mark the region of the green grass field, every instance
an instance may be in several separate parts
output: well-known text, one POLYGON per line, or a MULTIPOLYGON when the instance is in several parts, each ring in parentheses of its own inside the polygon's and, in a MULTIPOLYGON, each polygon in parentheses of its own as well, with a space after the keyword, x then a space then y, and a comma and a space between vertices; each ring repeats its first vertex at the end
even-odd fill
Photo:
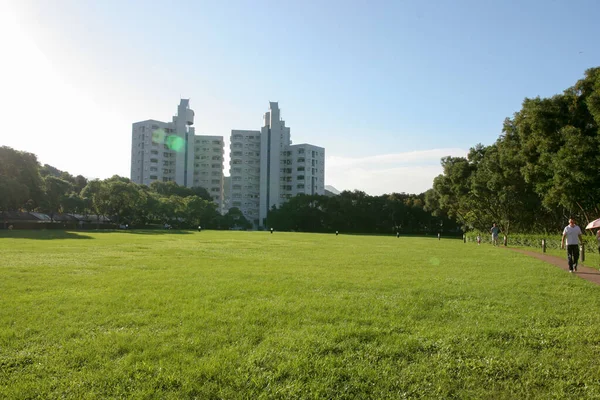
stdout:
POLYGON ((600 398, 600 288, 548 264, 502 248, 464 244, 459 240, 419 238, 252 232, 44 232, 0 232, 0 398, 82 398, 239 399, 274 398, 330 399, 471 398, 506 399, 529 398, 600 398))

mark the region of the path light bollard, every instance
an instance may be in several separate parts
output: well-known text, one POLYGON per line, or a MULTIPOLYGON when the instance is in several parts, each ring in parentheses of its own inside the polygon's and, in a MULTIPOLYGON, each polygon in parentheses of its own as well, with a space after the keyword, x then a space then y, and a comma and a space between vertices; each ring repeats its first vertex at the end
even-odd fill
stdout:
POLYGON ((270 228, 270 233, 273 234, 273 228, 270 228))
POLYGON ((507 245, 507 237, 508 236, 504 235, 504 243, 503 243, 506 248, 507 245))
POLYGON ((335 232, 336 236, 338 236, 338 231, 335 232))
POLYGON ((580 247, 581 259, 582 262, 586 261, 585 260, 585 243, 582 243, 580 247))
POLYGON ((463 242, 466 243, 466 234, 463 234, 463 242))
POLYGON ((396 234, 397 239, 398 238, 400 237, 400 233, 398 231, 396 234))
POLYGON ((546 251, 546 240, 544 239, 543 238, 541 242, 542 244, 542 250, 544 254, 546 251))

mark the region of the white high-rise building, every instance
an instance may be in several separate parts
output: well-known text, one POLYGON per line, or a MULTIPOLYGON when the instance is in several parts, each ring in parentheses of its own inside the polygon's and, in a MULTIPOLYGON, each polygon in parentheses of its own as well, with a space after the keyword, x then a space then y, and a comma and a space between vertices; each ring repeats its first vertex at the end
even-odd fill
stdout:
POLYGON ((167 182, 173 181, 182 186, 189 187, 201 186, 207 190, 221 211, 223 203, 223 165, 224 143, 222 136, 213 136, 195 135, 195 129, 191 126, 194 122, 194 111, 189 108, 189 99, 182 99, 178 107, 177 115, 173 117, 172 122, 163 122, 155 120, 149 120, 133 123, 132 130, 131 179, 134 183, 149 185, 155 181, 167 182))
POLYGON ((193 182, 194 187, 202 187, 206 189, 214 200, 219 206, 219 212, 223 213, 222 208, 224 204, 224 178, 223 174, 224 166, 224 141, 222 136, 194 135, 193 182))
POLYGON ((251 222, 258 224, 259 216, 260 176, 261 149, 260 148, 261 140, 260 131, 232 130, 230 145, 230 175, 231 189, 229 190, 230 196, 230 207, 235 207, 239 208, 247 219, 251 222))
POLYGON ((231 156, 230 165, 231 187, 231 207, 238 207, 250 222, 265 228, 268 211, 274 206, 279 207, 289 198, 298 194, 324 194, 324 166, 325 148, 307 144, 291 145, 290 129, 280 117, 280 111, 276 102, 270 102, 269 110, 264 115, 261 131, 231 130, 231 156))

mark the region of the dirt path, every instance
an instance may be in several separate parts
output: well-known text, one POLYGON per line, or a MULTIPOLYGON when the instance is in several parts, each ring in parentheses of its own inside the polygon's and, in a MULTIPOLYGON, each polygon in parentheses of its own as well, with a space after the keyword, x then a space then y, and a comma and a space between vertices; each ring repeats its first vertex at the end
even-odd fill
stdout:
MULTIPOLYGON (((561 258, 556 256, 520 249, 507 247, 508 249, 517 252, 533 257, 554 265, 568 272, 568 266, 566 256, 561 258)), ((573 273, 581 278, 600 285, 600 271, 597 269, 585 265, 580 262, 578 267, 578 271, 573 273)), ((590 262, 589 260, 585 263, 590 265, 595 261, 590 262)))

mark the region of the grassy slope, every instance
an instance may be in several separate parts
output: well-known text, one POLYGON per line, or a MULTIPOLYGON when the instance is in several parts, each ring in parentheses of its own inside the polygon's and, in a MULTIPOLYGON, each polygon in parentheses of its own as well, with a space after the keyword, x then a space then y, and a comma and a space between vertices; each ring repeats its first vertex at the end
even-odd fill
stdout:
POLYGON ((3 232, 0 237, 0 397, 81 398, 131 397, 188 398, 361 398, 472 397, 483 398, 564 397, 600 397, 600 314, 600 288, 544 263, 498 247, 465 245, 459 240, 280 233, 206 231, 201 233, 75 233, 3 232), (47 235, 60 235, 55 240, 46 240, 47 235))

